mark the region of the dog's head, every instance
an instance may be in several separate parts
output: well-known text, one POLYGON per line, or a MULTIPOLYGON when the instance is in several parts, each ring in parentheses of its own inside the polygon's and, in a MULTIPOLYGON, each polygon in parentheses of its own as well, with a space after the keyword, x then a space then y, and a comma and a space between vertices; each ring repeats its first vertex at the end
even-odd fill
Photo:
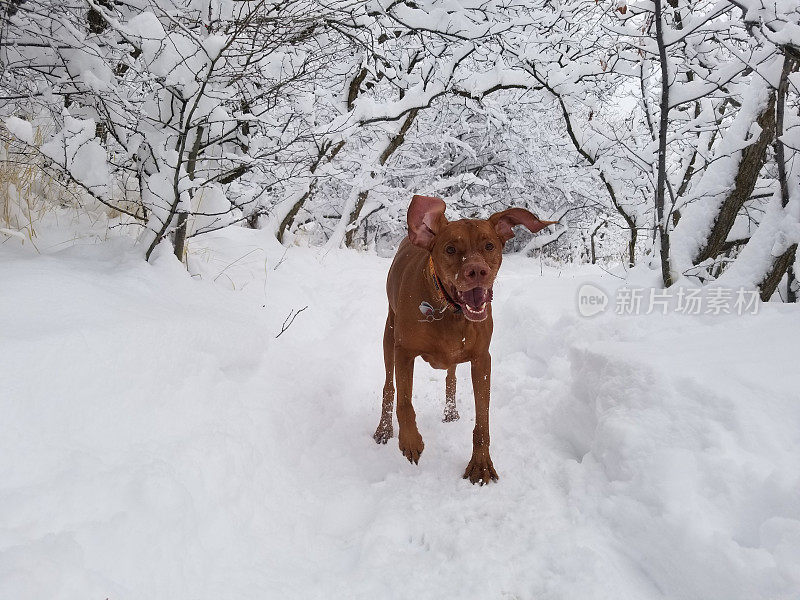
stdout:
POLYGON ((502 250, 505 243, 514 236, 512 226, 522 225, 534 233, 556 221, 542 221, 525 209, 513 208, 496 213, 486 220, 476 219, 465 219, 449 222, 444 215, 446 205, 441 198, 415 195, 408 210, 407 220, 410 241, 415 245, 428 250, 431 254, 436 273, 450 297, 461 307, 463 313, 468 320, 479 321, 486 319, 492 296, 492 287, 502 261, 502 250))

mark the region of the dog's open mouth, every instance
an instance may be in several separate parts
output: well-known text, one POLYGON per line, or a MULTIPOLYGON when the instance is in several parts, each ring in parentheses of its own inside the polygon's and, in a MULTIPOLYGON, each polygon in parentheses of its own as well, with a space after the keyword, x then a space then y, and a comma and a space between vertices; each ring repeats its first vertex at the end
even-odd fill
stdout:
POLYGON ((473 321, 483 321, 488 315, 488 306, 492 299, 492 288, 475 287, 469 290, 455 292, 455 299, 461 307, 464 314, 467 319, 473 321))

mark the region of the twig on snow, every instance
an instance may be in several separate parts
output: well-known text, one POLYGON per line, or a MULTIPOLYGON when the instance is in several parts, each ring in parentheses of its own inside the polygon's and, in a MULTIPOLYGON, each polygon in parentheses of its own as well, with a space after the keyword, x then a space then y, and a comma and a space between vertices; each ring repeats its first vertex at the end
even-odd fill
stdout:
POLYGON ((285 331, 289 329, 294 321, 298 315, 308 308, 308 304, 302 308, 296 311, 292 309, 284 321, 280 331, 275 337, 275 339, 279 338, 285 331))

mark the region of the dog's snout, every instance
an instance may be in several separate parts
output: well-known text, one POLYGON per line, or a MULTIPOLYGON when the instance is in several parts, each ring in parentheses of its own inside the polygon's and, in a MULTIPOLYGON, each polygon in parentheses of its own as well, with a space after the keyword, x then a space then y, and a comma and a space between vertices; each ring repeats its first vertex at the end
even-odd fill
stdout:
POLYGON ((487 265, 478 263, 471 263, 464 266, 464 274, 467 280, 471 282, 479 282, 483 281, 487 278, 489 270, 487 265))

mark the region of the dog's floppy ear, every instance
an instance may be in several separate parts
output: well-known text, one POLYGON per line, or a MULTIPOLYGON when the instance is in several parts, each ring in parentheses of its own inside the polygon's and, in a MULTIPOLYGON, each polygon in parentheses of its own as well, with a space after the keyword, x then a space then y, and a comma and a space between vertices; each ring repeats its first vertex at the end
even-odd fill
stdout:
POLYGON ((510 239, 514 237, 514 233, 512 227, 518 225, 524 225, 531 233, 535 233, 549 225, 558 223, 558 221, 545 221, 539 220, 537 216, 527 210, 520 208, 512 208, 494 214, 488 219, 495 229, 504 244, 510 239))
POLYGON ((446 204, 441 198, 417 195, 413 195, 407 214, 409 240, 415 245, 431 251, 435 236, 443 226, 448 223, 444 215, 446 204))

